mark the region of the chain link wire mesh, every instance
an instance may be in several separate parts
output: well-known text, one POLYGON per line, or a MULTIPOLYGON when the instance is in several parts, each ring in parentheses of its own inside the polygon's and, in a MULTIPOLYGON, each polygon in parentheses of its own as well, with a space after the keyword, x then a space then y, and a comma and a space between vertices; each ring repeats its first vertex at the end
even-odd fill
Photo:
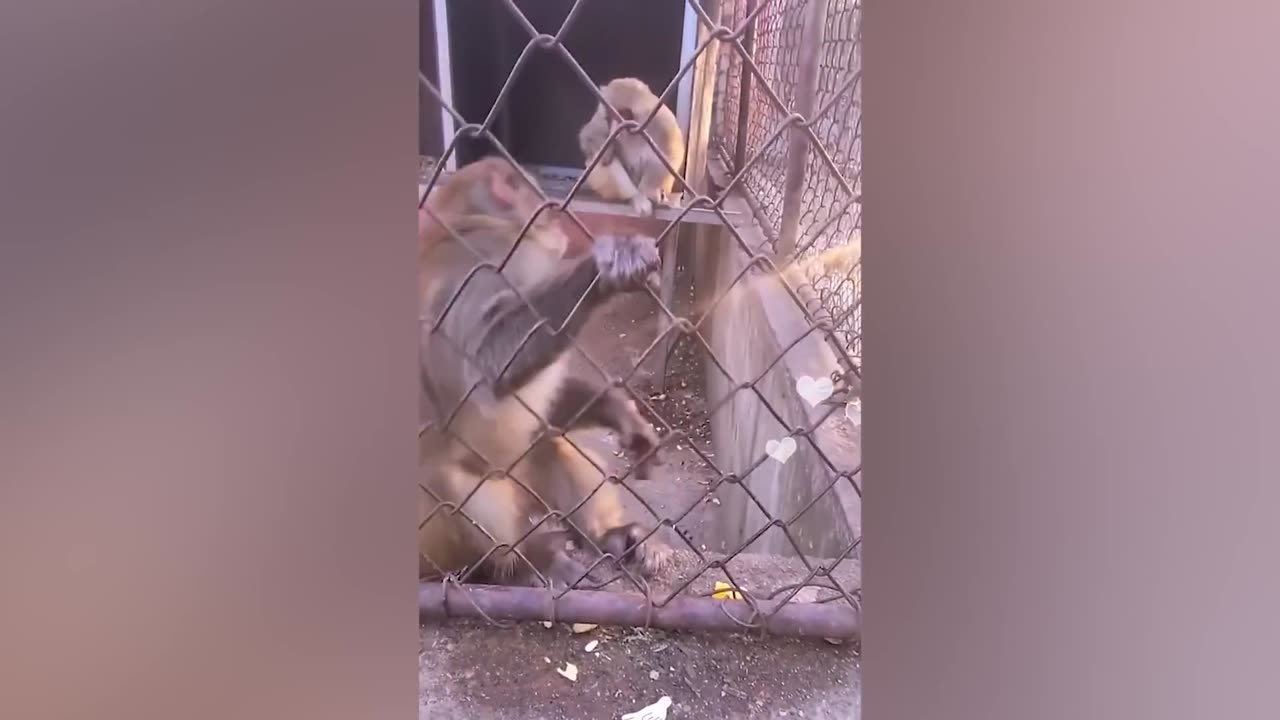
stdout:
POLYGON ((844 347, 860 368, 861 350, 861 0, 827 0, 821 37, 808 51, 816 55, 817 81, 813 99, 801 98, 805 11, 815 0, 784 0, 778 3, 759 0, 727 0, 721 5, 723 22, 732 27, 746 26, 740 49, 728 43, 721 46, 712 143, 713 158, 729 172, 739 172, 753 156, 760 159, 748 167, 742 185, 757 222, 776 252, 783 221, 788 152, 788 144, 774 132, 787 118, 788 108, 807 116, 813 135, 808 141, 821 152, 810 152, 805 160, 795 254, 820 305, 832 321, 844 347))
MULTIPOLYGON (((705 166, 719 165, 723 182, 686 183, 696 167, 676 173, 686 204, 658 235, 659 242, 675 237, 693 208, 713 213, 724 247, 746 263, 711 299, 684 316, 653 287, 616 301, 652 304, 662 321, 652 341, 625 371, 611 374, 607 347, 588 347, 572 336, 569 351, 604 381, 591 404, 613 386, 621 388, 659 431, 661 451, 690 450, 708 474, 687 506, 669 508, 636 490, 634 467, 615 467, 518 397, 525 410, 538 416, 541 427, 514 456, 492 459, 454 432, 453 424, 480 385, 498 380, 488 376, 421 431, 424 437, 447 438, 483 461, 470 491, 447 496, 424 483, 419 486, 428 507, 419 522, 456 521, 483 534, 489 545, 481 560, 462 570, 441 566, 427 552, 423 562, 440 582, 423 582, 419 597, 424 617, 471 616, 494 622, 540 619, 705 629, 744 629, 832 638, 855 637, 860 619, 860 574, 848 566, 861 547, 860 532, 841 533, 837 549, 810 558, 815 543, 799 527, 838 492, 860 496, 860 462, 852 466, 820 440, 834 422, 844 422, 846 394, 838 371, 827 400, 804 400, 793 372, 781 388, 773 379, 786 364, 786 355, 816 337, 837 345, 844 360, 859 356, 859 258, 846 252, 860 232, 859 3, 852 0, 689 0, 700 30, 696 49, 658 96, 673 99, 681 79, 698 68, 715 68, 705 166), (648 578, 594 546, 581 555, 590 572, 613 575, 602 587, 583 577, 566 587, 549 583, 526 553, 529 538, 556 527, 575 526, 575 512, 610 494, 642 509, 646 543, 672 537, 676 560, 657 577, 648 578), (736 429, 764 438, 766 425, 782 429, 768 445, 761 440, 734 461, 711 450, 731 443, 726 434, 701 443, 687 421, 671 415, 660 394, 639 392, 634 386, 641 367, 677 337, 697 356, 708 374, 732 380, 723 394, 701 387, 702 417, 736 413, 745 397, 762 409, 753 427, 736 429), (779 339, 777 356, 745 378, 708 328, 761 279, 795 277, 790 268, 801 268, 807 288, 781 281, 778 293, 806 327, 797 337, 779 339), (557 503, 521 465, 548 442, 584 457, 598 479, 573 503, 557 503), (508 483, 539 507, 516 537, 498 538, 465 510, 486 483, 508 483), (689 518, 731 490, 763 521, 728 539, 714 552, 680 530, 689 518), (812 489, 783 513, 753 481, 785 464, 776 448, 788 442, 810 459, 812 489), (477 569, 486 561, 511 559, 541 581, 537 589, 474 585, 477 569), (772 531, 785 537, 785 560, 753 557, 748 549, 772 531), (770 247, 762 248, 728 208, 743 199, 770 247), (787 212, 796 215, 794 247, 779 251, 787 212), (787 162, 802 143, 806 151, 803 164, 787 162), (804 98, 806 59, 814 77, 804 98), (787 186, 802 188, 788 200, 787 186)), ((525 45, 485 118, 463 118, 432 79, 419 72, 421 91, 452 117, 457 130, 440 157, 422 168, 428 192, 449 180, 446 164, 465 138, 484 137, 509 166, 522 170, 543 201, 522 226, 517 243, 530 242, 531 229, 547 214, 595 242, 597 235, 579 213, 580 179, 554 197, 503 145, 491 128, 533 54, 550 53, 561 61, 566 75, 604 102, 597 86, 611 78, 592 78, 564 44, 587 0, 573 2, 560 28, 535 28, 515 0, 493 0, 524 29, 525 45)), ((449 336, 447 317, 475 277, 490 273, 543 320, 521 342, 522 349, 541 334, 569 332, 539 314, 502 270, 514 250, 500 264, 482 263, 467 275, 439 316, 422 316, 422 331, 474 362, 466 338, 449 336)), ((611 136, 647 126, 656 113, 619 124, 611 136)), ((433 214, 453 242, 469 245, 467 235, 433 214)), ((587 173, 601 160, 599 155, 585 160, 587 173)), ((664 253, 663 264, 678 262, 676 253, 664 253)))

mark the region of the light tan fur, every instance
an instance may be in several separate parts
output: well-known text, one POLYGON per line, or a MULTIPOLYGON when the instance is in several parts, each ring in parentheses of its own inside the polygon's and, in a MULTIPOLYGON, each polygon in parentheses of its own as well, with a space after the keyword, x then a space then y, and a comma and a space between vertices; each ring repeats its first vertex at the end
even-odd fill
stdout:
MULTIPOLYGON (((641 215, 651 215, 656 204, 662 204, 676 188, 676 179, 654 152, 649 143, 635 131, 624 130, 606 147, 606 142, 617 121, 603 105, 598 105, 593 115, 579 132, 579 144, 587 165, 603 147, 605 154, 583 181, 590 190, 605 200, 628 202, 641 215)), ((651 122, 643 129, 676 172, 682 171, 685 155, 684 137, 675 116, 644 82, 635 78, 617 78, 599 88, 603 98, 625 118, 643 123, 656 106, 658 110, 651 122)))

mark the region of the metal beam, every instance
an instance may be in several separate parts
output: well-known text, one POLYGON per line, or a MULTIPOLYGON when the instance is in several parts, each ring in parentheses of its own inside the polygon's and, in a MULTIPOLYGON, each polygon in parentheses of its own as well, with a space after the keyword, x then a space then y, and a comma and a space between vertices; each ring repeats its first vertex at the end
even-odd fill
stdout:
POLYGON ((860 636, 860 612, 840 600, 819 603, 756 601, 762 611, 756 617, 749 602, 738 600, 721 600, 703 597, 677 597, 660 607, 651 607, 646 596, 634 593, 576 590, 554 599, 547 589, 472 585, 459 585, 432 582, 419 584, 420 618, 425 621, 440 621, 450 618, 486 619, 492 621, 549 621, 710 631, 763 631, 771 635, 831 639, 850 639, 860 636))

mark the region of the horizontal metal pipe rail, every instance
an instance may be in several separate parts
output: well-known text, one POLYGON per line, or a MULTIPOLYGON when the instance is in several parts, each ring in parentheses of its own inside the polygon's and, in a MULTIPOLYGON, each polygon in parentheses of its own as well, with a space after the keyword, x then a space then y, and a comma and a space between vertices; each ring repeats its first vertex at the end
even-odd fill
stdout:
POLYGON ((859 636, 861 614, 845 603, 808 603, 754 600, 757 610, 748 601, 697 597, 678 597, 661 606, 652 606, 644 594, 575 590, 555 599, 546 589, 473 585, 460 586, 446 583, 420 583, 419 606, 421 620, 434 622, 452 618, 468 618, 492 621, 545 621, 711 631, 761 631, 771 635, 842 640, 859 636))

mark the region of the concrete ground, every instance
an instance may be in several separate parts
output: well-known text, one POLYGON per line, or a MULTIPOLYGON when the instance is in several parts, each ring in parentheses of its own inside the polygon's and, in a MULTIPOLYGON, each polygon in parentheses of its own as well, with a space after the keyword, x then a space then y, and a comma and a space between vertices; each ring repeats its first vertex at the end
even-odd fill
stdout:
POLYGON ((486 720, 599 720, 619 717, 653 703, 664 695, 673 698, 668 719, 755 718, 787 717, 840 720, 860 718, 860 663, 850 646, 834 647, 824 642, 773 638, 761 639, 741 634, 673 633, 632 628, 601 628, 578 635, 562 624, 548 629, 537 623, 525 623, 504 629, 473 622, 454 621, 446 625, 424 628, 420 664, 419 718, 486 720), (569 661, 578 667, 577 680, 572 682, 555 672, 569 661), (591 653, 584 649, 591 640, 598 642, 591 653))
MULTIPOLYGON (((419 717, 424 718, 563 720, 618 718, 668 696, 674 701, 667 718, 860 718, 861 666, 854 647, 817 640, 798 640, 742 634, 671 632, 633 628, 598 628, 578 635, 562 624, 549 629, 538 623, 491 625, 480 621, 455 621, 421 628, 419 717), (572 682, 555 671, 569 661, 578 667, 578 678, 572 682), (597 644, 590 653, 585 648, 593 639, 597 644)), ((666 539, 677 551, 675 568, 653 583, 657 597, 695 575, 702 565, 693 549, 707 545, 719 504, 706 491, 714 474, 688 444, 667 447, 652 479, 628 483, 660 516, 672 517, 694 508, 677 526, 684 540, 672 533, 666 539)), ((615 302, 592 321, 582 345, 610 374, 623 375, 631 369, 657 333, 657 310, 651 301, 615 302)), ((702 372, 696 356, 686 348, 677 351, 666 388, 659 387, 650 365, 628 384, 669 422, 691 434, 693 444, 711 453, 702 396, 702 372)), ((804 567, 797 559, 740 555, 728 565, 735 580, 758 593, 802 580, 804 567)), ((857 571, 848 561, 834 574, 844 589, 860 587, 857 571)), ((704 593, 722 576, 709 571, 696 577, 685 592, 704 593)), ((582 440, 616 463, 608 437, 596 437, 582 440)), ((633 497, 626 503, 633 518, 654 520, 633 497)))

